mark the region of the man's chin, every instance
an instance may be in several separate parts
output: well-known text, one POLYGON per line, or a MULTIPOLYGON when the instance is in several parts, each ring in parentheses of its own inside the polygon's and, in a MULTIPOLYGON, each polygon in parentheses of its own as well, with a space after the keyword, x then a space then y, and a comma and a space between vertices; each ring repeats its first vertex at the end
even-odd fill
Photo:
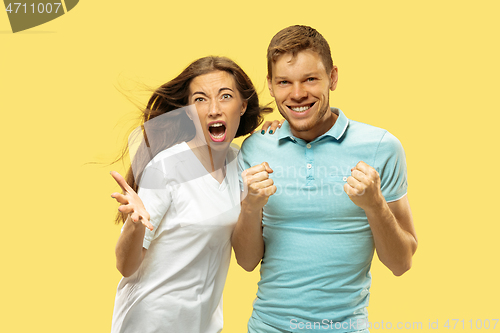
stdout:
POLYGON ((298 121, 293 121, 288 120, 289 125, 292 130, 296 132, 305 132, 311 130, 314 126, 314 124, 310 121, 306 122, 298 121))

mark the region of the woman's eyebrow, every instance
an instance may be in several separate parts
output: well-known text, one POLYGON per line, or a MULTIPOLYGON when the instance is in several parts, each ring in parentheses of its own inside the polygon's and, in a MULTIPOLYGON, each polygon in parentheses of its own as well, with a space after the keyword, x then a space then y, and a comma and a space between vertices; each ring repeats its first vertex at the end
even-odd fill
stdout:
MULTIPOLYGON (((223 91, 226 90, 230 90, 228 91, 234 92, 231 88, 227 87, 222 87, 224 88, 220 88, 218 92, 219 94, 223 91)), ((204 92, 200 91, 197 91, 192 94, 193 95, 200 94, 205 96, 209 96, 204 92)))

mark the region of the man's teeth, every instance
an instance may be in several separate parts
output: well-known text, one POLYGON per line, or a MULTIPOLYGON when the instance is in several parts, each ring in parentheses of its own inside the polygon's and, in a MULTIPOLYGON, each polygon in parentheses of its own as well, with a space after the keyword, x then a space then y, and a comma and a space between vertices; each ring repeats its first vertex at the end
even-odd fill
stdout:
POLYGON ((293 111, 298 112, 302 112, 308 110, 310 108, 310 104, 309 106, 295 107, 290 107, 293 111))

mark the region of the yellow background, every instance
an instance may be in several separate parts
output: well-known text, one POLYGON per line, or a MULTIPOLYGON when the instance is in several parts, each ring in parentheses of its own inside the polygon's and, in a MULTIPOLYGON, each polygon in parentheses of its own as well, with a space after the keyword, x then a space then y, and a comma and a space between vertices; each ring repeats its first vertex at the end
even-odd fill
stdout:
MULTIPOLYGON (((499 1, 245 1, 81 1, 72 11, 49 23, 12 35, 5 11, 0 13, 1 200, 1 278, 0 332, 109 332, 116 288, 121 276, 115 268, 114 249, 120 228, 113 223, 117 205, 109 195, 118 189, 108 172, 113 169, 124 172, 123 164, 108 166, 125 143, 127 133, 135 124, 136 107, 125 96, 140 104, 149 96, 143 85, 156 86, 176 76, 192 59, 211 54, 228 56, 238 62, 254 81, 264 101, 272 101, 265 86, 266 65, 265 52, 272 35, 291 24, 308 24, 319 30, 329 42, 339 71, 338 89, 331 96, 331 105, 341 108, 349 118, 387 129, 401 140, 407 155, 410 200, 420 243, 411 270, 397 279, 374 258, 372 294, 369 309, 371 322, 422 322, 426 332, 429 322, 439 320, 439 332, 447 319, 471 320, 500 318, 499 265, 498 162, 499 78, 499 1)), ((258 270, 247 274, 232 261, 224 295, 225 332, 245 332, 259 276, 258 270)))

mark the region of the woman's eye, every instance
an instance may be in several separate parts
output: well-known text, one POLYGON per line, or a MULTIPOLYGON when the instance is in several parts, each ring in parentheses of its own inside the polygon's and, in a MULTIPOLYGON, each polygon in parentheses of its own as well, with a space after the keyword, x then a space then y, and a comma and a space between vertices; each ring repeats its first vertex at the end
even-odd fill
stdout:
POLYGON ((232 97, 230 94, 223 94, 222 97, 222 99, 228 99, 232 97))
POLYGON ((204 101, 204 98, 200 97, 198 97, 193 100, 196 102, 200 102, 204 101))

